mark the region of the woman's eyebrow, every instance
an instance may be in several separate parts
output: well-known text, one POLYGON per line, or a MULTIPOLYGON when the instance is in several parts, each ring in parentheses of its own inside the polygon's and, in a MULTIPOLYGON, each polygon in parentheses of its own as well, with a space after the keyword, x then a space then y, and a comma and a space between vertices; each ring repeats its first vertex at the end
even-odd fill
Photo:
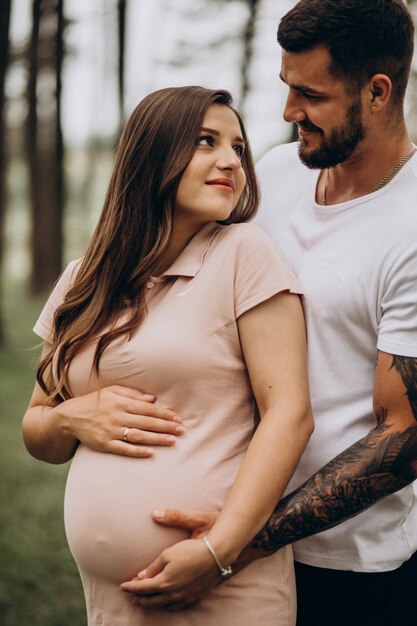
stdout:
POLYGON ((200 130, 201 131, 207 132, 214 135, 218 136, 220 134, 219 131, 206 127, 201 127, 200 130))
MULTIPOLYGON (((213 129, 206 127, 201 127, 200 130, 200 132, 207 132, 215 136, 219 136, 220 134, 220 132, 214 129, 213 129)), ((245 143, 244 139, 240 136, 236 136, 234 140, 235 141, 237 141, 243 144, 245 144, 245 143)))

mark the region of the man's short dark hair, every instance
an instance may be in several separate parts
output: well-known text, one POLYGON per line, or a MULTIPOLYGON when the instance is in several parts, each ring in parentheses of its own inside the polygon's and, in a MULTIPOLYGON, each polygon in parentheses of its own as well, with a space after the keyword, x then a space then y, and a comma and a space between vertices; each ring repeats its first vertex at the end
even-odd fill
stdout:
POLYGON ((329 71, 337 77, 347 79, 348 87, 352 91, 362 87, 374 74, 381 73, 385 74, 391 79, 393 86, 393 105, 397 108, 402 107, 410 71, 414 48, 414 25, 409 11, 401 0, 302 0, 284 16, 278 28, 278 41, 284 50, 290 52, 307 51, 319 45, 324 45, 329 51, 332 61, 329 71))

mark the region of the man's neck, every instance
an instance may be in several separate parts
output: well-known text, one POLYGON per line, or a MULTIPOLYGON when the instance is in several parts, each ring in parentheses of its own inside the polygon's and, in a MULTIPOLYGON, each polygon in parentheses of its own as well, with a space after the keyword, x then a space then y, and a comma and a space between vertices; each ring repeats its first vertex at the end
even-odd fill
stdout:
POLYGON ((405 156, 409 154, 413 146, 405 130, 394 137, 385 137, 379 141, 373 140, 364 141, 349 159, 329 170, 326 183, 326 171, 321 172, 317 189, 317 202, 331 205, 349 201, 363 196, 373 192, 377 189, 388 174, 393 173, 386 184, 393 179, 400 169, 393 171, 405 156), (326 202, 322 201, 325 196, 326 202))

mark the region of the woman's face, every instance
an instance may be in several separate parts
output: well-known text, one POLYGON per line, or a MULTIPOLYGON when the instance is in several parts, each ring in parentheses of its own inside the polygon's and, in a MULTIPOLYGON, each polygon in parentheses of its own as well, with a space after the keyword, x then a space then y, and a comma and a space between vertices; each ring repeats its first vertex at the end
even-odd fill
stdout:
POLYGON ((175 223, 181 222, 185 226, 195 227, 211 221, 221 221, 227 219, 238 203, 245 186, 246 178, 241 161, 245 146, 239 122, 235 114, 228 106, 220 104, 213 104, 208 109, 202 122, 195 152, 181 178, 176 196, 175 223))

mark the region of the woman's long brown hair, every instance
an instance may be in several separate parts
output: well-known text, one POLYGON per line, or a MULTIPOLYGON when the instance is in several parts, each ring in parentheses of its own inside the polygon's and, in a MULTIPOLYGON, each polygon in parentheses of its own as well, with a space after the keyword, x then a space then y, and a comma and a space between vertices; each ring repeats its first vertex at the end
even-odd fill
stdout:
MULTIPOLYGON (((232 98, 228 91, 191 87, 161 89, 145 97, 132 113, 121 136, 114 167, 100 219, 73 283, 54 315, 54 328, 51 348, 41 361, 37 374, 39 384, 52 400, 61 401, 72 397, 68 379, 68 369, 73 358, 88 345, 97 340, 94 360, 94 371, 98 374, 100 358, 109 344, 122 335, 130 336, 140 323, 145 313, 145 285, 161 264, 170 242, 177 189, 182 175, 195 151, 203 117, 211 104, 222 104, 232 109, 232 98), (126 315, 122 324, 116 324, 122 313, 126 315)), ((248 221, 253 217, 258 207, 258 189, 253 162, 242 119, 235 110, 247 146, 241 161, 246 175, 246 187, 238 204, 224 224, 248 221)))

